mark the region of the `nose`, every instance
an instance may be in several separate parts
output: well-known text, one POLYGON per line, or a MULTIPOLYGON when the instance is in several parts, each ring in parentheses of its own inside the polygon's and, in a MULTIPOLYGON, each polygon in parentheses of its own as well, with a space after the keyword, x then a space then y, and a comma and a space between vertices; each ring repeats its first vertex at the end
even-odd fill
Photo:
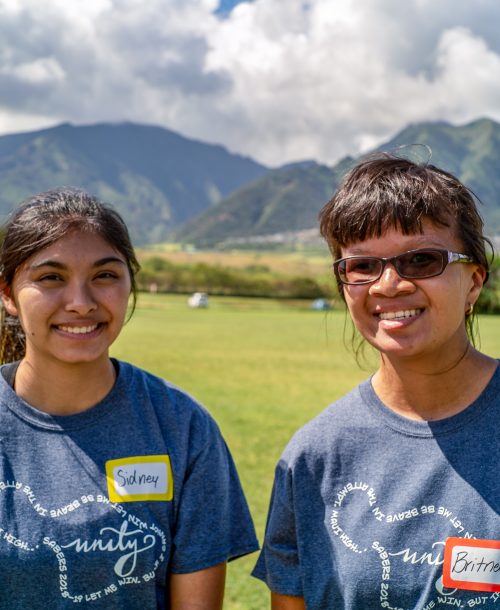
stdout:
POLYGON ((97 304, 92 292, 91 287, 84 281, 75 281, 70 283, 67 287, 65 295, 65 310, 69 312, 74 312, 80 315, 86 315, 97 309, 97 304))
POLYGON ((388 262, 383 270, 382 274, 379 279, 374 282, 370 285, 370 293, 390 297, 402 294, 414 292, 416 288, 412 281, 401 277, 392 263, 388 262))

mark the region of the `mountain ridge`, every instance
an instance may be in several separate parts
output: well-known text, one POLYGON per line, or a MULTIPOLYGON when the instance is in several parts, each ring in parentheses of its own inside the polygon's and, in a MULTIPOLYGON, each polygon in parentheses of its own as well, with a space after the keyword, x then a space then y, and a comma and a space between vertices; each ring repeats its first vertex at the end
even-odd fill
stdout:
POLYGON ((5 216, 19 201, 35 193, 59 186, 68 185, 81 187, 115 206, 124 217, 137 244, 164 240, 173 227, 202 211, 231 193, 235 189, 267 172, 268 168, 247 157, 230 153, 224 147, 191 140, 165 128, 131 123, 103 123, 81 126, 64 123, 51 128, 0 137, 0 214, 5 216))
MULTIPOLYGON (((338 186, 343 175, 358 160, 351 157, 346 157, 333 166, 301 164, 290 164, 284 168, 274 169, 238 190, 211 208, 174 230, 175 239, 182 242, 190 242, 202 248, 226 247, 228 243, 242 243, 278 233, 276 223, 266 223, 261 220, 267 216, 282 219, 279 231, 286 232, 311 229, 318 226, 317 216, 321 208, 331 197, 338 186), (248 220, 252 214, 252 210, 259 209, 258 221, 251 224, 248 220), (262 205, 263 201, 267 202, 268 209, 262 205), (302 208, 307 201, 306 209, 302 208)), ((392 152, 434 164, 457 175, 481 201, 480 209, 485 221, 486 229, 489 234, 500 234, 500 124, 484 117, 462 126, 454 126, 444 121, 419 123, 407 126, 386 142, 359 158, 381 151, 392 152)))
MULTIPOLYGON (((215 248, 228 243, 243 243, 250 238, 309 231, 317 227, 317 215, 322 206, 332 195, 344 174, 359 158, 347 157, 330 167, 312 160, 300 160, 272 170, 247 157, 231 153, 221 146, 197 141, 161 127, 125 122, 77 126, 67 123, 36 131, 0 136, 0 216, 5 217, 18 202, 35 193, 59 186, 78 186, 112 204, 125 217, 135 245, 146 245, 172 239, 204 248, 215 248)), ((500 234, 500 125, 491 119, 481 118, 461 126, 455 126, 443 121, 410 124, 375 149, 400 152, 437 165, 457 175, 483 203, 480 207, 488 235, 500 234)))

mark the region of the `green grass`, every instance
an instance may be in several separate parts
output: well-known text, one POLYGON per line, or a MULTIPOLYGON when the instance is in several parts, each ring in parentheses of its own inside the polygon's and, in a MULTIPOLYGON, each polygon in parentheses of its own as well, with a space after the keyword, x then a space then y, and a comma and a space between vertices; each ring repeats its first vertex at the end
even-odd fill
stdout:
MULTIPOLYGON (((360 370, 343 343, 345 316, 341 311, 317 312, 308 309, 308 303, 234 298, 212 298, 208 310, 192 310, 186 307, 186 297, 143 294, 140 298, 136 312, 113 347, 113 355, 142 367, 179 385, 200 400, 215 417, 232 451, 250 506, 260 541, 263 533, 275 463, 291 435, 303 424, 367 376, 370 369, 360 370)), ((225 610, 262 610, 268 607, 268 589, 249 575, 257 554, 230 563, 226 592, 225 610)), ((484 317, 481 321, 482 347, 487 353, 498 354, 500 345, 500 326, 496 317, 484 317)))

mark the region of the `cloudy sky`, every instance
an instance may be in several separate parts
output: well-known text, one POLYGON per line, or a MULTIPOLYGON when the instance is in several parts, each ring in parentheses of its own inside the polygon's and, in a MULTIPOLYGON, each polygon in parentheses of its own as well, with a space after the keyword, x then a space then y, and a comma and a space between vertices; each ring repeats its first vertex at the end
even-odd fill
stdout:
POLYGON ((216 143, 272 166, 309 157, 329 164, 348 154, 363 152, 393 135, 412 121, 445 120, 458 125, 485 116, 500 121, 500 3, 496 0, 261 0, 239 3, 235 0, 214 0, 0 0, 0 134, 45 127, 68 121, 77 124, 127 120, 164 126, 190 137, 216 143))

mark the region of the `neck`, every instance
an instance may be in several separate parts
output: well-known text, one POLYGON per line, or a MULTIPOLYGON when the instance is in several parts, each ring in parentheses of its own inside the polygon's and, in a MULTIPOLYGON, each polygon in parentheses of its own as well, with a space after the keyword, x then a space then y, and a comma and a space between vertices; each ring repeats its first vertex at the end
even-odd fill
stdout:
POLYGON ((453 360, 434 362, 431 366, 428 362, 421 366, 414 362, 401 362, 382 355, 380 367, 373 377, 373 387, 378 396, 389 408, 402 415, 411 419, 429 421, 442 419, 457 414, 469 406, 481 393, 494 374, 497 364, 495 360, 479 352, 468 343, 460 354, 453 360))
POLYGON ((14 388, 17 394, 26 402, 39 410, 55 415, 69 415, 83 412, 96 404, 106 396, 114 385, 116 374, 111 360, 106 357, 101 363, 57 364, 44 362, 42 368, 26 356, 21 362, 16 374, 14 388))

